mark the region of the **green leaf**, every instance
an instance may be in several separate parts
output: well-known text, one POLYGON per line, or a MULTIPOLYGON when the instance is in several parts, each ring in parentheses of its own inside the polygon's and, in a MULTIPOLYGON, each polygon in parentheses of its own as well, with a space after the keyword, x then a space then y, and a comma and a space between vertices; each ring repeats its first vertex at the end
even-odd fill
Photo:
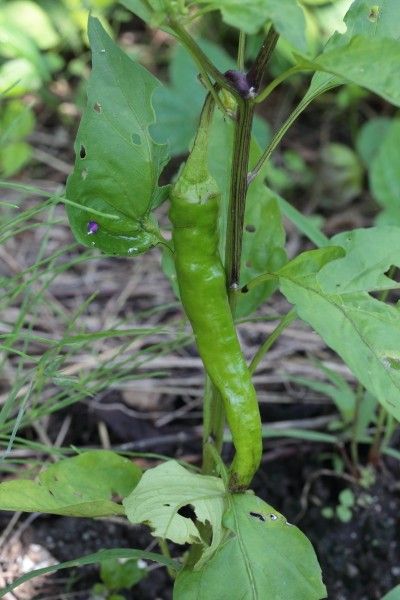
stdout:
MULTIPOLYGON (((246 207, 243 240, 243 254, 241 272, 241 281, 243 285, 256 277, 265 270, 274 272, 287 262, 286 253, 284 249, 285 237, 280 209, 274 194, 270 193, 267 187, 260 180, 260 185, 255 185, 253 190, 248 194, 248 203, 246 207)), ((239 296, 236 313, 237 318, 242 318, 254 312, 277 288, 276 281, 271 280, 253 288, 247 293, 239 296)))
MULTIPOLYGON (((381 8, 378 19, 371 19, 370 17, 372 2, 369 0, 354 0, 345 16, 344 21, 346 28, 345 33, 340 34, 336 31, 325 46, 324 52, 328 52, 342 48, 348 44, 353 37, 360 34, 365 36, 372 41, 376 39, 390 38, 397 41, 400 37, 400 32, 399 5, 398 0, 382 0, 378 3, 381 8)), ((306 105, 315 96, 332 87, 339 85, 344 82, 336 77, 325 73, 317 72, 312 79, 310 87, 306 95, 304 104, 306 105)), ((375 56, 371 52, 370 57, 375 56)))
POLYGON ((36 90, 40 88, 42 81, 41 77, 33 63, 25 58, 14 58, 16 59, 7 60, 4 64, 0 65, 0 94, 4 94, 9 97, 16 97, 26 93, 28 91, 36 90))
POLYGON ((400 225, 400 119, 394 119, 392 123, 383 139, 378 152, 370 166, 369 175, 371 191, 374 197, 384 210, 383 214, 379 217, 378 222, 396 225, 400 225))
POLYGON ((303 252, 289 262, 275 274, 282 278, 291 277, 293 274, 298 273, 300 279, 306 281, 309 279, 313 282, 315 278, 316 273, 320 271, 325 265, 344 256, 345 252, 341 247, 329 246, 320 249, 303 252))
POLYGON ((147 523, 152 529, 152 535, 170 540, 178 544, 195 543, 204 545, 201 560, 197 563, 198 567, 210 557, 219 545, 222 534, 221 524, 224 507, 225 489, 222 480, 215 477, 196 474, 191 473, 174 461, 169 461, 145 472, 139 484, 123 502, 128 519, 133 523, 147 523), (201 531, 192 516, 200 523, 204 524, 208 523, 212 531, 212 540, 210 545, 206 544, 202 537, 201 531), (188 512, 187 517, 181 512, 185 513, 185 508, 188 512))
POLYGON ((136 486, 141 476, 141 470, 134 464, 128 460, 110 451, 102 450, 92 450, 71 458, 62 460, 40 473, 37 483, 31 480, 11 480, 0 484, 0 509, 13 511, 42 512, 61 515, 88 517, 94 517, 124 514, 122 505, 112 500, 114 494, 124 497, 136 486))
POLYGON ((136 558, 125 560, 121 560, 121 558, 112 558, 101 562, 100 573, 100 577, 109 590, 129 589, 148 575, 147 570, 141 566, 136 558))
POLYGON ((371 394, 368 390, 365 390, 360 402, 354 430, 355 439, 361 443, 365 440, 367 429, 371 424, 376 423, 377 410, 377 405, 378 405, 376 397, 371 394))
POLYGON ((336 436, 319 431, 294 428, 274 428, 269 426, 263 425, 262 430, 263 438, 269 439, 280 438, 288 438, 304 440, 314 442, 318 442, 336 444, 338 443, 338 439, 336 436))
POLYGON ((356 141, 356 148, 365 166, 369 169, 372 165, 393 122, 392 119, 385 117, 376 117, 366 122, 359 130, 356 141))
MULTIPOLYGON (((39 0, 40 5, 50 19, 61 39, 63 46, 67 46, 69 49, 73 50, 74 54, 79 55, 82 51, 83 46, 82 31, 86 29, 87 21, 87 11, 76 3, 73 8, 70 2, 54 2, 54 0, 39 0)), ((92 9, 96 8, 91 1, 92 9)))
POLYGON ((295 207, 280 196, 275 193, 275 197, 279 205, 282 214, 294 224, 300 232, 304 235, 318 247, 322 247, 329 244, 329 240, 320 230, 309 216, 303 214, 295 208, 295 207))
POLYGON ((306 23, 303 11, 297 0, 268 0, 268 3, 264 1, 260 4, 267 4, 269 12, 269 18, 279 34, 297 49, 303 51, 307 52, 307 43, 305 33, 306 27, 306 23))
POLYGON ((128 559, 132 558, 153 561, 165 566, 173 570, 179 570, 179 564, 173 560, 160 554, 134 549, 116 548, 108 550, 102 550, 98 552, 68 561, 32 571, 23 575, 15 580, 10 584, 0 590, 0 597, 2 597, 24 583, 36 577, 56 572, 63 569, 71 568, 100 563, 108 559, 123 558, 128 559))
POLYGON ((59 37, 55 31, 49 18, 43 9, 37 3, 30 0, 14 0, 1 6, 0 20, 7 24, 16 27, 28 37, 33 39, 39 49, 47 49, 52 48, 59 43, 59 37))
POLYGON ((321 571, 314 551, 309 541, 297 527, 290 525, 282 515, 258 497, 250 493, 231 496, 229 500, 229 508, 224 517, 223 525, 231 533, 212 558, 198 572, 185 568, 178 574, 174 588, 173 600, 208 600, 213 597, 222 600, 240 599, 245 600, 318 600, 326 597, 326 590, 321 578, 321 571))
POLYGON ((344 506, 349 507, 353 507, 355 503, 354 493, 353 493, 351 489, 347 488, 344 488, 339 494, 339 502, 344 506))
POLYGON ((386 37, 394 39, 400 39, 399 4, 397 0, 380 0, 374 3, 369 0, 355 0, 350 7, 345 19, 347 27, 346 37, 349 38, 357 34, 367 35, 371 38, 376 37, 381 38, 386 37), (379 10, 371 10, 377 6, 379 10))
POLYGON ((305 21, 304 14, 300 6, 296 0, 245 0, 219 0, 216 2, 210 2, 210 0, 200 0, 198 4, 206 4, 208 8, 220 10, 224 21, 228 24, 241 30, 249 34, 256 34, 270 19, 279 34, 288 41, 296 48, 303 51, 307 51, 307 46, 305 36, 305 21))
POLYGON ((300 0, 302 4, 310 6, 317 6, 324 5, 330 2, 331 3, 336 1, 338 0, 300 0))
POLYGON ((0 136, 1 145, 8 141, 20 141, 31 133, 35 126, 35 116, 30 106, 26 105, 21 100, 13 100, 7 102, 1 107, 0 114, 1 131, 0 136))
POLYGON ((328 294, 346 294, 363 291, 389 290, 399 288, 400 284, 384 274, 393 266, 400 267, 400 227, 388 226, 381 226, 342 232, 331 239, 331 245, 342 247, 347 252, 345 256, 327 264, 318 272, 317 281, 323 291, 328 294))
MULTIPOLYGON (((186 14, 186 8, 181 9, 182 2, 178 2, 162 0, 119 0, 121 4, 131 11, 152 27, 161 27, 168 16, 174 16, 179 18, 179 16, 186 14)), ((167 26, 162 28, 168 30, 167 26)))
POLYGON ((381 600, 400 600, 400 585, 397 585, 397 586, 388 592, 381 600))
POLYGON ((33 153, 32 147, 28 143, 21 141, 9 143, 2 148, 0 148, 0 174, 4 177, 9 177, 19 171, 31 160, 33 153))
POLYGON ((373 38, 361 35, 352 37, 347 45, 324 52, 312 61, 303 61, 312 68, 332 74, 345 81, 357 84, 379 95, 395 105, 400 106, 400 86, 398 82, 397 75, 400 69, 400 41, 391 39, 373 38))
POLYGON ((320 154, 321 162, 319 176, 320 181, 319 188, 319 202, 321 206, 337 209, 358 197, 362 191, 363 187, 363 170, 359 159, 355 152, 344 144, 332 143, 325 145, 320 154))
POLYGON ((344 522, 342 523, 347 523, 351 521, 353 514, 352 516, 352 511, 347 507, 342 505, 338 505, 336 509, 336 514, 340 521, 344 522))
POLYGON ((327 397, 331 398, 339 412, 344 423, 352 423, 356 416, 356 399, 354 391, 344 378, 338 373, 328 368, 319 361, 315 361, 315 366, 320 369, 331 383, 328 383, 317 380, 299 376, 290 376, 289 380, 304 386, 310 389, 326 395, 327 397))
POLYGON ((119 3, 132 12, 144 21, 150 24, 154 10, 155 11, 163 12, 163 0, 151 0, 147 2, 143 0, 119 0, 119 3))
POLYGON ((0 21, 0 48, 2 55, 14 58, 24 58, 31 63, 37 72, 38 76, 44 81, 50 80, 50 74, 46 60, 31 37, 26 35, 24 31, 17 25, 0 21))
POLYGON ((108 36, 97 19, 89 18, 89 35, 92 51, 93 70, 88 86, 88 102, 79 129, 75 145, 76 159, 75 168, 67 183, 67 198, 80 205, 110 214, 112 218, 94 217, 99 229, 94 235, 87 231, 91 213, 68 206, 68 214, 72 230, 78 241, 89 246, 94 246, 106 253, 127 256, 137 255, 160 242, 160 235, 151 212, 155 198, 159 195, 158 179, 167 158, 165 146, 157 145, 150 136, 149 127, 155 119, 150 97, 160 84, 148 71, 127 57, 108 36))
POLYGON ((309 323, 331 348, 339 354, 367 390, 377 398, 387 411, 398 419, 400 418, 400 356, 398 339, 400 339, 400 310, 375 299, 364 292, 341 295, 324 293, 317 280, 317 273, 328 261, 340 257, 339 248, 325 248, 304 253, 286 265, 277 273, 280 278, 280 289, 289 301, 294 304, 300 318, 309 323))

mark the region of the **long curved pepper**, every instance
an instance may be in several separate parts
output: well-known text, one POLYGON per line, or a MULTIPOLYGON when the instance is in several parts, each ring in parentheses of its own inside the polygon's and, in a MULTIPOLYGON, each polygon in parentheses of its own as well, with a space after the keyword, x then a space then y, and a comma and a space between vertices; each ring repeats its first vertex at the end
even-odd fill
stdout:
POLYGON ((229 486, 232 491, 242 491, 248 487, 260 463, 262 451, 261 423, 257 398, 248 368, 242 353, 229 304, 224 268, 219 253, 218 217, 220 196, 217 184, 209 172, 207 163, 208 143, 214 105, 212 97, 208 95, 201 115, 199 128, 190 154, 172 191, 169 216, 173 227, 172 232, 175 266, 182 304, 193 329, 198 350, 208 376, 221 396, 236 452, 230 468, 230 479, 229 486))

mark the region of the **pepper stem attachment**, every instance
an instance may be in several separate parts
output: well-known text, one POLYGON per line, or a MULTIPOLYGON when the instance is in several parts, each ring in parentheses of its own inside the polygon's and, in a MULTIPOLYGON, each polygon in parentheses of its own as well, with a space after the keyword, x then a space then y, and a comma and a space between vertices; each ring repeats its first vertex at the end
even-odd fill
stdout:
POLYGON ((209 175, 207 152, 205 150, 208 146, 209 137, 215 103, 213 96, 210 91, 206 97, 200 117, 199 126, 193 144, 191 151, 182 171, 182 175, 187 181, 195 183, 199 181, 203 181, 207 179, 209 175))

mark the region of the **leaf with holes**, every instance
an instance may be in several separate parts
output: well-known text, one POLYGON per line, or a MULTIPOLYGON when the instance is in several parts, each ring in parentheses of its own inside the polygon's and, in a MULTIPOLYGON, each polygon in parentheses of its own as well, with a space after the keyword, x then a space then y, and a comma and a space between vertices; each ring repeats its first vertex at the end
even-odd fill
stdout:
POLYGON ((110 451, 102 450, 93 450, 68 459, 63 460, 51 466, 40 474, 37 481, 17 479, 0 483, 0 510, 35 512, 46 512, 52 514, 85 517, 95 517, 124 514, 124 510, 121 504, 113 500, 114 496, 123 497, 127 496, 140 480, 141 470, 129 460, 110 451))
POLYGON ((269 505, 251 493, 229 496, 229 508, 224 515, 223 524, 229 533, 212 558, 199 570, 184 569, 178 574, 174 588, 173 600, 208 600, 213 597, 222 600, 231 600, 236 597, 245 600, 319 600, 326 597, 326 590, 321 577, 321 571, 314 551, 308 539, 298 528, 288 523, 284 517, 269 505))
POLYGON ((169 461, 145 472, 139 484, 127 498, 123 501, 128 519, 133 523, 146 523, 153 529, 152 534, 156 537, 170 540, 178 544, 194 543, 203 545, 203 551, 198 566, 204 563, 213 553, 219 545, 222 534, 222 528, 221 524, 224 507, 225 488, 221 480, 215 477, 196 474, 191 473, 174 461, 169 461), (204 540, 204 529, 208 533, 211 540, 209 544, 204 540))
POLYGON ((322 249, 302 253, 276 273, 280 279, 280 289, 290 303, 294 304, 299 317, 306 321, 346 363, 365 388, 376 397, 386 410, 396 418, 400 420, 400 353, 399 349, 400 329, 400 309, 384 303, 372 297, 366 292, 357 292, 339 295, 326 293, 318 283, 318 273, 330 260, 334 260, 343 256, 343 248, 327 247, 322 249))
POLYGON ((159 243, 161 237, 155 220, 151 212, 163 196, 162 189, 158 187, 158 178, 167 160, 166 147, 155 143, 149 134, 149 127, 156 119, 151 103, 152 94, 160 84, 149 72, 126 56, 108 36, 97 19, 89 18, 89 39, 91 44, 93 68, 88 87, 88 102, 79 129, 75 145, 76 157, 75 168, 67 183, 67 198, 77 206, 68 206, 68 215, 74 235, 83 244, 96 247, 108 254, 127 256, 136 255, 159 243))
POLYGON ((400 227, 388 226, 381 226, 355 230, 341 233, 333 237, 330 243, 335 246, 340 246, 345 250, 346 255, 334 261, 330 262, 321 269, 317 275, 317 280, 323 291, 329 294, 345 294, 363 291, 369 291, 388 290, 400 287, 399 283, 384 274, 393 266, 400 267, 400 227))

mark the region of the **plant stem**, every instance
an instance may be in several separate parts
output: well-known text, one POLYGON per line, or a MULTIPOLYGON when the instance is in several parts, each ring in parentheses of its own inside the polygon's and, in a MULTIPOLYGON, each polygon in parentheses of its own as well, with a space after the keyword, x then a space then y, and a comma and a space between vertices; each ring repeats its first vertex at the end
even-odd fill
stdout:
MULTIPOLYGON (((161 538, 157 538, 157 541, 161 551, 162 555, 166 557, 167 558, 171 559, 171 556, 168 545, 165 539, 161 538)), ((172 567, 167 567, 167 571, 171 579, 174 580, 176 577, 176 573, 170 568, 172 567)))
POLYGON ((383 438, 381 442, 381 453, 383 452, 385 448, 389 445, 390 440, 397 426, 396 422, 394 418, 391 414, 388 413, 387 416, 385 429, 383 438))
POLYGON ((292 112, 274 136, 270 143, 265 150, 248 176, 248 185, 255 179, 271 156, 273 152, 279 144, 286 133, 294 122, 313 100, 323 93, 337 86, 337 83, 326 84, 326 83, 317 88, 310 96, 306 95, 292 112))
POLYGON ((249 369, 251 374, 253 374, 264 356, 270 349, 275 342, 280 336, 283 331, 297 318, 297 313, 295 309, 291 309, 287 314, 283 316, 280 322, 270 335, 264 342, 260 347, 254 356, 250 364, 249 369))
MULTIPOLYGON (((389 418, 389 414, 382 404, 380 404, 378 414, 376 431, 369 452, 368 458, 369 462, 376 466, 381 456, 383 447, 386 445, 388 432, 389 418), (386 427, 384 426, 386 421, 386 427)), ((390 290, 387 289, 382 291, 379 295, 379 299, 382 303, 386 301, 390 290)), ((389 278, 394 278, 397 268, 396 266, 392 265, 387 274, 389 278)))
POLYGON ((192 56, 198 66, 200 71, 211 76, 220 87, 228 90, 236 99, 240 99, 240 95, 236 89, 224 75, 217 68, 210 60, 190 34, 179 22, 171 18, 169 20, 169 25, 176 36, 192 56))
POLYGON ((272 93, 275 88, 291 76, 297 73, 303 72, 311 69, 307 69, 295 66, 288 69, 282 73, 277 77, 262 90, 257 96, 255 100, 257 104, 262 102, 272 93))
POLYGON ((376 465, 378 464, 381 454, 381 444, 382 436, 384 432, 384 426, 387 415, 387 410, 380 404, 378 413, 376 429, 374 436, 373 441, 370 448, 368 456, 368 460, 371 464, 376 465))
POLYGON ((203 449, 202 472, 205 474, 215 474, 216 466, 214 451, 220 455, 222 450, 225 419, 222 401, 217 391, 208 377, 206 379, 203 406, 203 449))
POLYGON ((245 54, 246 34, 241 30, 240 29, 239 36, 238 50, 237 61, 237 66, 239 71, 244 71, 244 60, 245 54))
POLYGON ((234 137, 234 145, 231 172, 230 195, 227 219, 226 245, 225 252, 225 265, 227 280, 227 286, 230 291, 235 291, 239 284, 244 217, 247 191, 247 175, 249 156, 252 124, 254 113, 254 103, 241 98, 238 106, 234 137))
MULTIPOLYGON (((234 314, 234 305, 236 297, 235 292, 239 285, 240 273, 240 264, 242 249, 243 228, 248 184, 247 177, 253 119, 255 106, 254 99, 239 97, 238 101, 237 116, 235 127, 230 189, 229 205, 228 209, 225 254, 225 267, 227 279, 227 286, 230 293, 231 308, 234 314)), ((256 91, 260 87, 267 63, 270 58, 279 37, 275 30, 271 27, 251 69, 247 75, 248 80, 256 91)))
POLYGON ((267 64, 278 41, 279 35, 272 26, 271 26, 261 47, 253 65, 248 74, 248 78, 258 91, 261 84, 267 64))
POLYGON ((351 458, 353 466, 357 473, 359 470, 359 458, 358 447, 357 432, 360 409, 364 391, 364 387, 359 383, 357 387, 355 399, 355 406, 354 417, 352 427, 351 442, 350 446, 351 458))

